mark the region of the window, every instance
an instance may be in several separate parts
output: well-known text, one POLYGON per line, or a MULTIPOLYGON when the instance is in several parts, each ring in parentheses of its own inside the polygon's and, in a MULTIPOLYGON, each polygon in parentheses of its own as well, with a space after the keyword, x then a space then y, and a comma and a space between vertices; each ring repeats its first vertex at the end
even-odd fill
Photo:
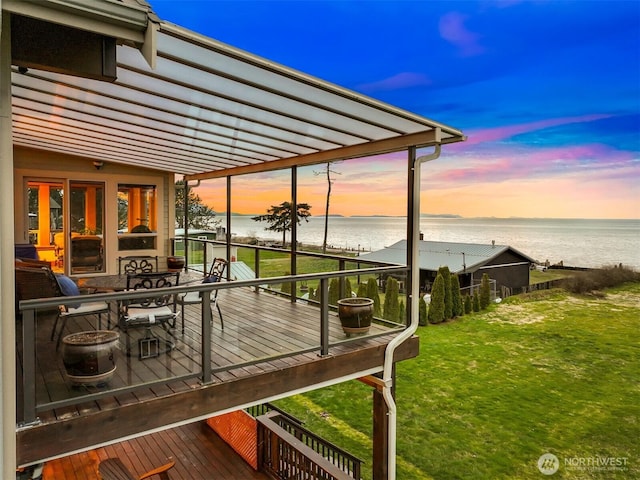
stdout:
POLYGON ((118 189, 118 228, 119 250, 132 250, 155 249, 157 238, 157 190, 155 185, 141 185, 119 184, 118 189))

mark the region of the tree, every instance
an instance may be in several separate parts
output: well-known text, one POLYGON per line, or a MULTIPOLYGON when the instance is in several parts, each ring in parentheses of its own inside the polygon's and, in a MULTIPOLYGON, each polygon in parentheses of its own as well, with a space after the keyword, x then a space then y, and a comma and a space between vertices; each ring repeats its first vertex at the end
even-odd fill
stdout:
POLYGON ((404 302, 401 300, 399 301, 398 320, 401 324, 406 322, 406 310, 404 302))
POLYGON ((491 298, 490 281, 488 274, 484 273, 482 276, 480 290, 480 301, 479 299, 481 309, 485 309, 489 306, 491 302, 491 298))
POLYGON ((441 266, 438 271, 443 277, 445 293, 444 300, 444 318, 448 319, 453 317, 452 299, 451 286, 451 279, 450 281, 451 274, 448 266, 441 266))
POLYGON ((399 296, 398 298, 399 290, 398 282, 394 277, 389 277, 386 282, 385 297, 383 308, 383 318, 394 322, 398 322, 399 310, 399 296))
POLYGON ((467 294, 466 296, 465 294, 464 305, 464 310, 465 314, 469 314, 472 313, 473 309, 471 296, 467 294))
POLYGON ((322 252, 326 253, 327 240, 328 236, 328 224, 329 212, 330 198, 332 187, 333 181, 330 174, 339 174, 341 173, 331 170, 331 162, 327 162, 324 171, 314 172, 314 175, 326 175, 327 185, 326 205, 325 212, 324 234, 322 248, 322 252))
POLYGON ((473 292, 473 298, 472 302, 473 306, 473 311, 475 312, 479 312, 480 310, 480 305, 479 296, 477 290, 473 292))
POLYGON ((428 321, 433 324, 440 323, 445 320, 444 311, 445 283, 441 273, 438 273, 432 286, 431 294, 431 298, 428 311, 428 321))
POLYGON ((357 297, 367 297, 367 287, 365 283, 360 283, 358 284, 357 297))
POLYGON ((340 287, 338 278, 332 278, 329 284, 328 302, 332 305, 337 305, 337 303, 340 298, 340 287))
POLYGON ((452 317, 462 316, 464 313, 464 307, 460 291, 460 286, 459 279, 457 275, 451 275, 451 285, 452 307, 452 317))
POLYGON ((349 278, 345 278, 344 280, 345 292, 345 296, 346 298, 350 298, 352 295, 352 286, 350 281, 349 278))
MULTIPOLYGON (((269 231, 282 232, 283 236, 282 245, 286 247, 286 233, 292 229, 293 222, 292 207, 291 202, 284 202, 279 205, 273 205, 267 210, 267 214, 252 217, 252 220, 261 222, 264 221, 270 225, 265 229, 269 231)), ((309 211, 311 206, 306 203, 298 203, 296 210, 296 221, 299 226, 302 219, 308 222, 308 217, 312 215, 309 211)))
POLYGON ((381 304, 378 287, 377 283, 375 278, 368 278, 366 292, 367 292, 366 297, 372 299, 374 302, 374 316, 381 316, 381 304))
MULTIPOLYGON (((214 210, 204 204, 200 197, 190 187, 188 190, 188 203, 189 207, 188 214, 188 228, 210 230, 215 228, 220 224, 220 220, 215 219, 216 215, 214 210)), ((185 228, 184 222, 185 188, 184 181, 181 180, 176 182, 175 187, 176 219, 176 228, 185 228)))
POLYGON ((422 326, 426 326, 427 324, 427 304, 424 298, 425 297, 421 295, 420 299, 419 300, 419 325, 422 326))

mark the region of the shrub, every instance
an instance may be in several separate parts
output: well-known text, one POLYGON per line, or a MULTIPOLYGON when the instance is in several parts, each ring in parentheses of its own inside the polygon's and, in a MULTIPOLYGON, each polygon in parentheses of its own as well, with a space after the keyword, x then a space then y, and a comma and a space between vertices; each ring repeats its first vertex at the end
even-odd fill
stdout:
POLYGON ((439 268, 438 272, 442 275, 444 283, 444 318, 448 319, 453 317, 452 294, 451 291, 451 279, 450 281, 451 274, 448 266, 443 266, 439 268))
POLYGON ((467 294, 466 296, 465 294, 464 304, 464 308, 465 314, 469 314, 472 313, 473 309, 471 296, 467 294))
POLYGON ((444 280, 441 274, 438 273, 432 287, 431 295, 431 299, 428 311, 428 322, 434 324, 444 322, 444 303, 445 289, 444 280))
POLYGON ((462 297, 460 291, 460 286, 459 279, 457 275, 451 275, 451 285, 452 307, 452 316, 455 317, 464 315, 464 307, 462 297))
POLYGON ((330 282, 329 287, 328 301, 330 305, 337 305, 337 302, 340 298, 340 293, 339 278, 332 278, 330 282))
POLYGON ((359 297, 367 297, 367 291, 366 284, 364 283, 360 283, 358 284, 357 295, 359 297))
POLYGON ((380 317, 381 311, 381 305, 379 293, 377 283, 375 278, 369 278, 367 282, 366 291, 367 292, 366 297, 372 299, 374 302, 374 316, 380 317))
POLYGON ((403 301, 399 301, 398 318, 398 322, 403 324, 406 323, 406 310, 405 305, 403 301))
POLYGON ((603 289, 617 286, 627 282, 636 282, 640 281, 640 273, 623 266, 611 266, 582 272, 577 272, 573 275, 565 279, 562 283, 562 287, 569 292, 579 294, 591 293, 603 289))
POLYGON ((398 321, 399 311, 399 296, 398 298, 399 288, 398 283, 396 279, 390 276, 387 280, 386 285, 385 298, 383 308, 383 318, 394 322, 398 321))
POLYGON ((473 292, 473 302, 472 300, 473 306, 473 311, 475 312, 479 312, 480 310, 480 303, 478 294, 477 290, 473 292))
POLYGON ((350 281, 349 278, 345 278, 344 284, 345 288, 345 294, 344 296, 348 298, 348 297, 352 297, 352 286, 350 281))
MULTIPOLYGON (((281 284, 281 292, 288 294, 291 294, 292 292, 292 285, 290 282, 286 282, 286 283, 281 284)), ((290 272, 286 272, 286 275, 290 275, 290 272)))
POLYGON ((480 290, 480 296, 479 303, 480 309, 486 309, 490 305, 491 301, 491 293, 490 280, 488 274, 484 273, 482 276, 480 290))
POLYGON ((419 301, 419 325, 422 326, 426 326, 427 324, 427 305, 423 295, 421 295, 419 301))

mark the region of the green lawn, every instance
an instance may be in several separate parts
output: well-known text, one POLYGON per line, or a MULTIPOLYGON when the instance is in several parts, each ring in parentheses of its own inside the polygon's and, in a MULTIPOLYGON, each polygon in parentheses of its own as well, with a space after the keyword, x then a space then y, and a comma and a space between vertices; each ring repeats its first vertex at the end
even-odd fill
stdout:
MULTIPOLYGON (((397 369, 398 426, 397 479, 537 479, 544 478, 579 479, 640 478, 640 283, 608 291, 604 298, 572 296, 557 290, 512 297, 486 311, 435 326, 420 327, 421 353, 417 359, 400 363, 397 369), (626 462, 626 471, 598 471, 567 468, 566 463, 592 462, 599 457, 610 457, 626 462), (542 475, 537 468, 538 457, 547 452, 555 454, 560 459, 560 470, 551 477, 542 475)), ((312 430, 368 461, 371 457, 371 390, 360 382, 354 381, 277 402, 280 406, 303 419, 312 430)), ((365 466, 365 478, 370 478, 370 466, 365 466)))

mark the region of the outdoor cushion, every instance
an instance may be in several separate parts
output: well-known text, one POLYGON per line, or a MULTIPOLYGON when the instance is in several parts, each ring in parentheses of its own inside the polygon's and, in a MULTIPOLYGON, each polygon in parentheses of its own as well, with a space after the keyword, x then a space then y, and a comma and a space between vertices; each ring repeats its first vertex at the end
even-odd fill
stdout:
MULTIPOLYGON (((60 274, 56 274, 56 279, 60 288, 61 292, 66 296, 76 296, 80 295, 79 289, 75 282, 70 278, 64 275, 60 274)), ((67 304, 66 306, 69 308, 78 308, 82 304, 78 303, 76 304, 67 304)))

